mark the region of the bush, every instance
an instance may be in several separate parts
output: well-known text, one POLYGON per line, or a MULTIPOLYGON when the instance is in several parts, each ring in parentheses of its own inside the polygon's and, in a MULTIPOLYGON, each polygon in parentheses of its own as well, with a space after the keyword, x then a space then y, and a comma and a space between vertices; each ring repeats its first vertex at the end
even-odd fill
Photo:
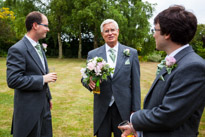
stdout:
POLYGON ((204 48, 200 48, 199 50, 198 48, 197 54, 203 58, 205 59, 205 49, 204 48))
POLYGON ((160 53, 154 52, 152 54, 148 55, 147 60, 153 62, 160 62, 162 59, 162 55, 160 53))
POLYGON ((0 57, 6 57, 7 56, 7 52, 6 52, 2 50, 0 50, 0 57))
POLYGON ((138 56, 139 61, 142 62, 147 62, 147 56, 138 56))

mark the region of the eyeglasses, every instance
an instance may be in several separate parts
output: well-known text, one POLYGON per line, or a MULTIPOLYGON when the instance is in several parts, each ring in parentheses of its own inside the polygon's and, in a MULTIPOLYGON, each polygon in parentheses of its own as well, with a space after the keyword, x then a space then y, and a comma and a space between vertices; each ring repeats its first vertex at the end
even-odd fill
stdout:
POLYGON ((41 25, 48 28, 48 25, 39 23, 36 24, 41 25))
POLYGON ((105 30, 104 33, 108 34, 109 32, 113 33, 116 32, 116 29, 112 29, 108 30, 105 30))
POLYGON ((153 32, 157 31, 161 31, 161 29, 157 29, 155 28, 150 30, 153 32))

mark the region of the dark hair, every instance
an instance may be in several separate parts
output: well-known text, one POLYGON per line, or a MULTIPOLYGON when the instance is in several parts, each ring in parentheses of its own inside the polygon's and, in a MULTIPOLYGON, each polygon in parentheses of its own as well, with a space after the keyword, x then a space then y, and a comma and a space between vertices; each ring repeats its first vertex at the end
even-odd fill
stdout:
POLYGON ((176 43, 184 45, 190 42, 193 38, 197 29, 197 21, 196 16, 192 13, 188 11, 186 11, 184 7, 179 5, 174 5, 165 10, 161 12, 156 16, 154 20, 154 25, 159 24, 161 32, 160 31, 161 35, 165 35, 163 34, 169 35, 170 33, 171 40, 176 43))
POLYGON ((42 13, 41 13, 37 11, 32 11, 34 12, 31 12, 27 15, 25 23, 26 25, 27 32, 31 30, 32 28, 32 26, 34 22, 39 23, 43 22, 42 21, 42 13))

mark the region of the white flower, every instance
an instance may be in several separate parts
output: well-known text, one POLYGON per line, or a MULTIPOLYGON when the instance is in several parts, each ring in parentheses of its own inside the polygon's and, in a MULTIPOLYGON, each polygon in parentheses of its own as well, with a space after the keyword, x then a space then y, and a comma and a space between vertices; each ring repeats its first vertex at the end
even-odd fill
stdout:
POLYGON ((87 78, 87 76, 85 72, 86 70, 86 68, 82 68, 80 71, 83 78, 87 78))
POLYGON ((47 51, 47 46, 49 46, 45 43, 42 43, 42 46, 45 51, 46 53, 47 51))
POLYGON ((130 56, 130 49, 126 49, 123 51, 124 55, 129 56, 130 56))

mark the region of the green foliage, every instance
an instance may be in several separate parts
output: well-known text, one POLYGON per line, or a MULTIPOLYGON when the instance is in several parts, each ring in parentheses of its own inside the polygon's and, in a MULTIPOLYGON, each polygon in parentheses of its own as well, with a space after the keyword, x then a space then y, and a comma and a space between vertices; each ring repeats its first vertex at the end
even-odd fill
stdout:
POLYGON ((129 46, 136 48, 136 49, 141 48, 144 43, 145 38, 149 37, 148 36, 149 28, 150 26, 148 20, 152 15, 153 10, 152 5, 146 2, 144 4, 143 2, 138 0, 139 1, 130 0, 127 0, 123 1, 117 1, 119 2, 114 1, 113 3, 114 3, 117 10, 119 11, 118 14, 122 14, 123 17, 115 20, 119 23, 120 31, 119 41, 129 46))
POLYGON ((195 36, 191 42, 190 41, 190 46, 191 44, 193 48, 196 52, 197 53, 202 57, 205 58, 205 24, 199 24, 197 28, 197 30, 195 36))
POLYGON ((32 11, 39 11, 44 13, 48 17, 49 21, 49 25, 50 31, 47 36, 49 36, 44 40, 40 40, 50 45, 51 50, 47 52, 48 56, 54 56, 58 55, 59 46, 59 41, 61 40, 63 45, 62 47, 63 51, 65 57, 71 56, 70 54, 71 52, 73 58, 79 53, 74 50, 80 50, 78 44, 80 38, 82 38, 82 53, 84 57, 88 51, 104 44, 104 40, 102 39, 100 29, 100 25, 102 21, 108 18, 112 18, 118 22, 120 29, 119 41, 124 44, 137 49, 141 55, 146 55, 152 50, 143 50, 143 47, 148 43, 144 41, 149 38, 149 28, 150 26, 148 20, 152 15, 154 9, 151 4, 147 2, 143 2, 140 0, 120 0, 116 1, 112 0, 106 1, 108 0, 68 0, 51 0, 46 2, 41 0, 6 0, 2 3, 14 11, 16 19, 12 24, 12 30, 14 33, 16 39, 13 41, 14 43, 20 39, 24 36, 26 32, 25 25, 25 18, 28 13, 32 11), (60 34, 61 38, 60 40, 57 38, 57 34, 60 34), (66 45, 72 45, 69 47, 66 45), (75 45, 71 44, 75 43, 75 45))
POLYGON ((147 62, 148 61, 147 56, 138 56, 139 61, 142 62, 147 62))
POLYGON ((146 56, 152 54, 155 50, 156 46, 155 45, 155 41, 152 33, 150 34, 148 34, 148 36, 144 38, 144 41, 141 47, 137 48, 137 49, 139 53, 139 55, 146 56))
POLYGON ((148 54, 147 61, 156 62, 160 62, 163 58, 161 54, 158 52, 156 51, 151 54, 149 56, 148 54))
POLYGON ((6 53, 9 47, 16 42, 15 33, 13 29, 13 23, 15 19, 14 12, 9 9, 10 8, 3 7, 1 8, 0 9, 0 31, 1 29, 0 34, 0 56, 5 56, 6 53))

